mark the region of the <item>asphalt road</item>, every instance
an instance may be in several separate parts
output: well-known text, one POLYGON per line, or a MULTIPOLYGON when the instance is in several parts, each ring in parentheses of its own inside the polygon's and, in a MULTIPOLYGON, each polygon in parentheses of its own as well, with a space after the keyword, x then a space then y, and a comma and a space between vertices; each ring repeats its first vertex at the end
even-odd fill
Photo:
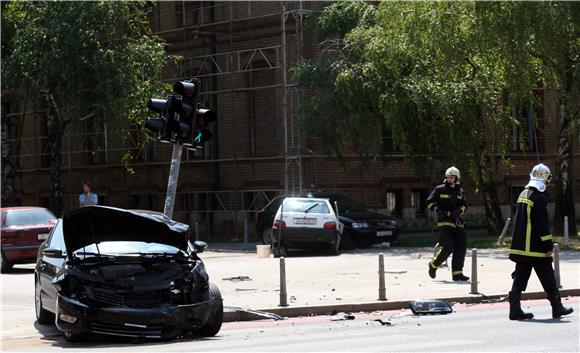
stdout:
POLYGON ((167 342, 114 340, 96 337, 88 342, 73 344, 66 342, 53 326, 38 325, 35 321, 32 291, 32 271, 21 268, 8 276, 2 274, 2 328, 1 351, 6 352, 16 352, 53 351, 65 348, 75 351, 154 352, 165 351, 180 352, 203 351, 292 351, 297 352, 316 351, 495 351, 580 352, 579 331, 580 298, 576 297, 566 300, 564 304, 574 306, 575 314, 560 320, 551 319, 550 308, 546 300, 525 301, 523 305, 536 314, 536 321, 516 322, 507 319, 507 303, 485 304, 470 306, 455 304, 453 314, 433 316, 415 316, 408 310, 368 313, 353 313, 354 319, 346 321, 344 312, 333 316, 323 316, 296 318, 280 321, 265 320, 261 321, 224 323, 218 336, 208 339, 189 337, 167 342))

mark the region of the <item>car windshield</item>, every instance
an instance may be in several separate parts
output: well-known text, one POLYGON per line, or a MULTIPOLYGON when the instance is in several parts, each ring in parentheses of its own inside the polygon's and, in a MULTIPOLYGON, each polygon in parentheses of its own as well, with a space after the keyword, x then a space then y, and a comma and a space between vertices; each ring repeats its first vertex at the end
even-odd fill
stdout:
POLYGON ((327 214, 331 212, 323 200, 296 199, 286 199, 284 202, 282 211, 285 212, 311 213, 318 213, 327 214))
POLYGON ((97 255, 106 256, 120 256, 151 255, 174 255, 183 251, 175 247, 168 245, 156 243, 150 243, 135 241, 107 241, 97 244, 92 244, 76 250, 74 253, 78 256, 93 256, 97 255))
POLYGON ((339 212, 340 213, 360 212, 364 212, 367 210, 364 206, 357 203, 356 202, 346 198, 337 198, 336 200, 338 204, 339 212))
POLYGON ((6 214, 5 225, 9 227, 12 226, 23 226, 30 225, 47 224, 51 221, 55 221, 56 217, 48 210, 22 210, 20 211, 11 211, 6 214))

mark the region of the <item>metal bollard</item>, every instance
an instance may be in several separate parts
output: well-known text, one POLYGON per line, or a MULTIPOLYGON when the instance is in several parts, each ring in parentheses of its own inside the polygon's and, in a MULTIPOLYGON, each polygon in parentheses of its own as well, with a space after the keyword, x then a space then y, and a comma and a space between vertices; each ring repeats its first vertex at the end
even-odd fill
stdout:
POLYGON ((384 257, 383 253, 380 253, 379 256, 379 296, 378 300, 384 301, 387 300, 386 297, 385 276, 384 265, 384 257))
POLYGON ((244 230, 243 241, 244 243, 248 243, 248 221, 245 217, 244 222, 244 230))
POLYGON ((284 307, 288 306, 287 301, 286 277, 285 264, 285 259, 284 257, 280 257, 280 302, 279 306, 284 307))
POLYGON ((197 222, 195 222, 195 241, 200 240, 199 235, 199 223, 197 222))
POLYGON ((497 247, 503 246, 504 240, 505 237, 511 221, 511 218, 507 218, 505 224, 499 237, 496 246, 497 244, 497 247))
POLYGON ((559 247, 558 243, 554 243, 553 253, 554 269, 556 282, 558 288, 562 288, 561 283, 559 257, 559 247))
POLYGON ((473 247, 472 252, 472 261, 471 282, 471 290, 470 294, 478 294, 478 286, 477 265, 477 249, 473 247))
POLYGON ((569 246, 569 230, 568 226, 569 226, 568 220, 568 216, 565 216, 564 219, 564 246, 567 247, 569 246))

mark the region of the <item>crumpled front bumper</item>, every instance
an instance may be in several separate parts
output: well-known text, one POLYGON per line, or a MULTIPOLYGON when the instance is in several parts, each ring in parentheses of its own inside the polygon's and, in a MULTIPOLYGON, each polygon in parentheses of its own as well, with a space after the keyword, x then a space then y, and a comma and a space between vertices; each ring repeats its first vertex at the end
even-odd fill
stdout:
POLYGON ((162 339, 167 339, 191 332, 207 323, 212 311, 223 299, 217 298, 194 304, 173 306, 169 305, 152 308, 130 308, 124 307, 92 308, 78 301, 58 294, 56 313, 57 311, 56 326, 62 332, 68 332, 76 334, 100 334, 117 336, 162 339), (71 323, 71 318, 76 318, 76 322, 71 323), (63 321, 63 317, 68 321, 63 321))

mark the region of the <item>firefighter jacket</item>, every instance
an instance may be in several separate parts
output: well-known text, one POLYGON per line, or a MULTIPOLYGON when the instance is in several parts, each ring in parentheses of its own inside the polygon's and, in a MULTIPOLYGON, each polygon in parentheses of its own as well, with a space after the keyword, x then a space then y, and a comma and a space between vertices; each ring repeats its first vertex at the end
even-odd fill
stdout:
POLYGON ((463 228, 464 224, 461 217, 465 210, 460 209, 461 206, 467 207, 466 201, 463 188, 458 184, 453 188, 445 181, 446 183, 436 186, 427 199, 427 205, 428 209, 432 210, 437 206, 437 222, 438 228, 446 227, 451 228, 463 228))
POLYGON ((552 261, 552 257, 545 253, 553 250, 553 241, 549 226, 547 207, 547 200, 545 194, 530 186, 520 194, 517 201, 515 220, 512 240, 509 258, 515 262, 540 262, 544 261, 548 262, 552 261))

